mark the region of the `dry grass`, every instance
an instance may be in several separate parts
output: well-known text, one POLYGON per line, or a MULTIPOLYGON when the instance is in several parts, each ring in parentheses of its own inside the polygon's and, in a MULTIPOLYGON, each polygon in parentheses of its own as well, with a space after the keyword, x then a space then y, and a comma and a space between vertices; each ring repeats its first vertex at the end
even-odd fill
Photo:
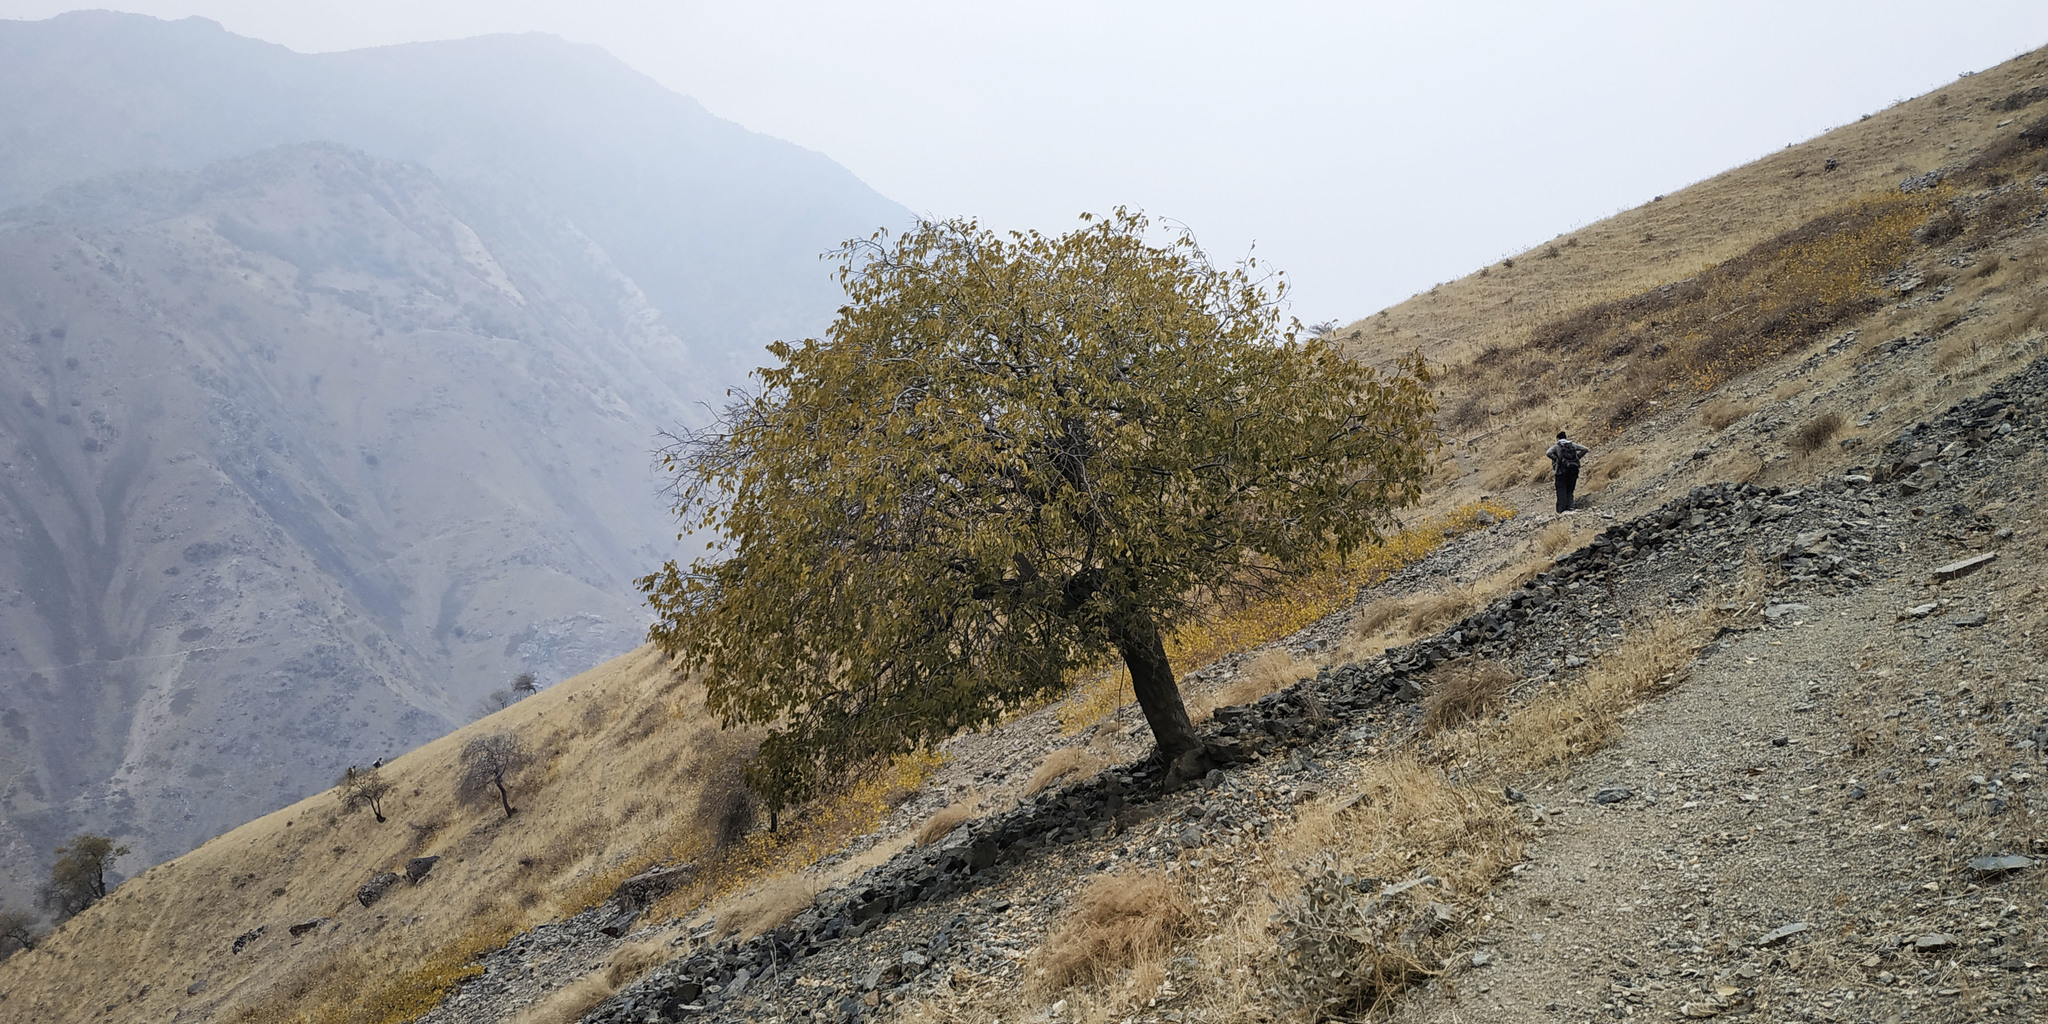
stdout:
POLYGON ((1554 556, 1572 547, 1574 538, 1572 529, 1562 521, 1551 523, 1538 532, 1535 542, 1540 553, 1547 556, 1554 556))
MULTIPOLYGON (((917 846, 928 846, 940 841, 971 818, 983 803, 983 797, 977 792, 971 792, 962 798, 936 812, 919 828, 916 839, 917 846)), ((1069 751, 1074 748, 1062 748, 1069 751)))
POLYGON ((1519 485, 1529 477, 1529 470, 1519 462, 1507 462, 1493 466, 1482 475, 1479 482, 1481 488, 1489 492, 1500 492, 1519 485))
POLYGON ((1749 415, 1754 410, 1747 404, 1722 398, 1707 403, 1699 412, 1699 421, 1710 430, 1718 433, 1737 421, 1749 415))
POLYGON ((1517 676, 1495 661, 1458 662, 1439 671, 1430 690, 1421 727, 1425 735, 1432 735, 1484 716, 1490 716, 1500 710, 1518 680, 1517 676))
POLYGON ((1214 706, 1223 707, 1250 703, 1295 683, 1305 676, 1314 674, 1313 662, 1295 656, 1285 648, 1269 648, 1247 660, 1232 678, 1215 692, 1214 706))
POLYGON ((1411 636, 1432 633, 1470 613, 1473 606, 1473 596, 1461 591, 1447 591, 1419 596, 1410 602, 1404 628, 1411 636))
POLYGON ((1389 625, 1406 614, 1407 610, 1406 604, 1398 599, 1382 598, 1365 605, 1353 616, 1349 627, 1352 634, 1361 637, 1371 637, 1384 633, 1389 625))
POLYGON ((1026 991, 1032 997, 1042 1001, 1079 986, 1102 992, 1138 973, 1137 982, 1163 977, 1160 967, 1179 942, 1194 932, 1198 919, 1191 901, 1180 887, 1162 876, 1138 872, 1095 877, 1081 892, 1061 924, 1054 928, 1026 965, 1026 991))
POLYGON ((770 879, 726 905, 717 915, 718 935, 744 941, 787 923, 814 902, 818 891, 814 882, 800 875, 791 874, 770 879))
POLYGON ((1818 415, 1800 427, 1789 442, 1790 448, 1802 455, 1810 455, 1820 450, 1840 433, 1846 422, 1842 414, 1835 410, 1829 410, 1818 415))
POLYGON ((1034 771, 1021 794, 1027 799, 1038 794, 1054 784, 1069 777, 1084 778, 1095 773, 1108 763, 1104 759, 1083 747, 1063 746, 1049 753, 1034 771))
POLYGON ((1593 476, 1601 481, 1613 481, 1619 479, 1637 464, 1639 456, 1633 451, 1623 449, 1602 454, 1595 465, 1593 476))
POLYGON ((602 1001, 672 957, 675 951, 665 941, 649 940, 623 946, 614 952, 606 965, 553 992, 524 1010, 512 1019, 512 1024, 572 1024, 602 1001))

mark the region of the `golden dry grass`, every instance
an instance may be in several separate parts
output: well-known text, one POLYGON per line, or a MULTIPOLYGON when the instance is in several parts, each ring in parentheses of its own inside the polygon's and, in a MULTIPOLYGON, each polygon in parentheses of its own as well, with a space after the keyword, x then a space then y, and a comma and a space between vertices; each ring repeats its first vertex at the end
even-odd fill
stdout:
POLYGON ((1453 663, 1437 672, 1428 693, 1421 728, 1425 735, 1432 735, 1497 712, 1504 704, 1518 677, 1500 664, 1490 661, 1453 663))
POLYGON ((1397 599, 1383 598, 1371 602, 1360 609, 1351 620, 1350 630, 1356 635, 1369 637, 1380 634, 1394 621, 1403 617, 1407 611, 1405 603, 1397 599))
POLYGON ((1036 768, 1023 789, 1022 796, 1029 799, 1056 783, 1070 778, 1079 779, 1094 774, 1107 764, 1106 760, 1085 748, 1074 746, 1064 746, 1051 751, 1036 768))
POLYGON ((1096 877, 1077 895, 1073 906, 1025 965, 1026 992, 1040 1002, 1081 985, 1101 992, 1137 973, 1139 984, 1161 977, 1158 969, 1180 940, 1192 933, 1198 920, 1189 897, 1173 882, 1156 874, 1130 872, 1096 877))
POLYGON ((915 840, 918 846, 928 846, 940 841, 971 818, 983 803, 980 793, 971 793, 934 813, 920 826, 915 840))
POLYGON ((1717 398, 1704 405, 1699 412, 1699 421, 1710 430, 1718 433, 1737 421, 1749 415, 1754 410, 1749 405, 1724 398, 1717 398))
POLYGON ((815 901, 819 889, 814 881, 797 874, 788 874, 766 880, 752 890, 729 902, 717 913, 718 935, 743 941, 787 923, 815 901))
POLYGON ((1475 604, 1471 594, 1458 590, 1420 595, 1409 602, 1404 628, 1411 635, 1420 635, 1433 632, 1469 614, 1475 604))

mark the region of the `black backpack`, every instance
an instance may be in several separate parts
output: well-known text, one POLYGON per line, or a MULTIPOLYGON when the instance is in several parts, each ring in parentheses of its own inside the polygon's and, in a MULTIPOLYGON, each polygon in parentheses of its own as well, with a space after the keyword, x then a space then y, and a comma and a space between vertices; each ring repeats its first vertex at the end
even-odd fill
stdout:
POLYGON ((1560 471, 1575 472, 1580 468, 1582 455, 1586 451, 1582 447, 1568 440, 1561 440, 1557 446, 1557 467, 1560 471))

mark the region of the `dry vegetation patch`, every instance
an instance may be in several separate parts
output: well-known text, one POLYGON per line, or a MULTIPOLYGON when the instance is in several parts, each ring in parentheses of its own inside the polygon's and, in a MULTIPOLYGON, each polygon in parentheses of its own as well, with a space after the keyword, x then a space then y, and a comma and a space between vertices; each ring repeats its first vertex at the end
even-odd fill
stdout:
MULTIPOLYGON (((1133 872, 1094 878, 1081 892, 1063 922, 1051 932, 1026 965, 1026 991, 1041 1002, 1080 985, 1102 992, 1121 982, 1135 982, 1134 987, 1151 988, 1164 978, 1161 968, 1177 943, 1193 933, 1198 919, 1190 898, 1176 883, 1159 875, 1133 872)), ((1151 993, 1133 992, 1140 997, 1151 993)))

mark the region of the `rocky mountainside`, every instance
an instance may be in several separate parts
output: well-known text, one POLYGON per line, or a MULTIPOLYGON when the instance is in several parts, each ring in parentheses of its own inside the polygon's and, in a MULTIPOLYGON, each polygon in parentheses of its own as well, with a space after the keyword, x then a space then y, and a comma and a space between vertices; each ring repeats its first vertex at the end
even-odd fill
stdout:
POLYGON ((0 428, 0 874, 0 905, 25 906, 56 845, 82 828, 108 833, 134 848, 127 873, 331 783, 342 768, 406 750, 478 715, 479 699, 523 670, 557 681, 635 646, 646 620, 630 580, 668 556, 676 541, 649 455, 658 434, 743 380, 765 340, 820 330, 838 295, 818 252, 909 216, 821 156, 722 122, 594 50, 535 35, 303 56, 193 20, 171 23, 99 12, 0 26, 0 428))

